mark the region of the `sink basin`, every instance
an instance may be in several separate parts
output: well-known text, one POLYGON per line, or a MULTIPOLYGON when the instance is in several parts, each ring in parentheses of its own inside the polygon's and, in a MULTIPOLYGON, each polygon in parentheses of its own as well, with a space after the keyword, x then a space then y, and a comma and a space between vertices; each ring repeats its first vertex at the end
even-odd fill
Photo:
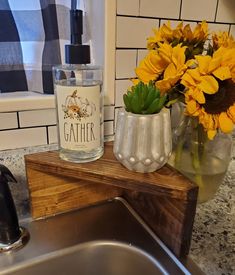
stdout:
POLYGON ((182 274, 192 274, 167 248, 141 219, 129 205, 126 201, 121 198, 115 198, 115 199, 82 209, 44 219, 33 221, 25 221, 24 225, 30 233, 31 238, 28 244, 20 250, 5 254, 0 254, 0 274, 23 275, 35 275, 39 274, 48 275, 73 275, 77 274, 86 275, 133 275, 182 274))
POLYGON ((96 242, 89 242, 82 245, 61 251, 53 254, 48 258, 33 262, 25 267, 24 266, 20 269, 10 273, 13 275, 33 275, 49 274, 72 275, 78 274, 87 275, 122 275, 120 274, 131 275, 146 274, 150 275, 167 274, 159 263, 151 256, 141 250, 123 243, 117 242, 98 241, 96 242))

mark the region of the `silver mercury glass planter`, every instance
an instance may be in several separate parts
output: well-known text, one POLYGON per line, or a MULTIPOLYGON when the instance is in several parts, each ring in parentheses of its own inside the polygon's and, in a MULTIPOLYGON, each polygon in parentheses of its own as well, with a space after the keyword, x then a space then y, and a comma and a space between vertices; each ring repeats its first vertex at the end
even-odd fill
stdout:
POLYGON ((161 168, 168 160, 171 154, 172 148, 171 122, 169 109, 163 108, 160 113, 151 115, 143 115, 127 112, 123 109, 120 109, 117 116, 116 130, 113 150, 115 157, 127 168, 134 171, 144 173, 156 171, 156 170, 161 168))

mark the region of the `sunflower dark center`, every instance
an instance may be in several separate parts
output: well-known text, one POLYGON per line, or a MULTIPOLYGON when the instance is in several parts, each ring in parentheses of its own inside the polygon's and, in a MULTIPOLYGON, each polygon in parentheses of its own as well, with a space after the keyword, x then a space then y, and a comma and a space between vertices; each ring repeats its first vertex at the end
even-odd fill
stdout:
POLYGON ((211 95, 207 94, 205 94, 206 103, 201 105, 202 106, 204 107, 206 112, 210 114, 218 114, 222 112, 226 112, 230 106, 232 106, 235 102, 235 83, 231 80, 227 80, 223 81, 218 81, 219 83, 219 89, 217 93, 211 95))

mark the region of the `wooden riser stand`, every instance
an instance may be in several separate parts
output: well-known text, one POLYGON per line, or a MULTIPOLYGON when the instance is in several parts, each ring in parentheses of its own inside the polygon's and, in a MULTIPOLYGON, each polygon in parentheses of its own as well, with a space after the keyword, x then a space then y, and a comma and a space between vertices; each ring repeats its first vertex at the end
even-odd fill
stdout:
POLYGON ((174 252, 176 256, 183 256, 187 255, 189 250, 193 224, 196 208, 198 187, 174 169, 167 165, 156 172, 145 174, 130 171, 123 167, 115 158, 112 152, 112 143, 106 143, 104 156, 97 161, 83 164, 78 164, 64 161, 60 159, 57 151, 53 151, 33 154, 25 156, 26 168, 31 206, 31 214, 34 219, 45 217, 72 210, 85 207, 101 201, 107 200, 119 196, 124 197, 135 210, 145 221, 165 244, 174 252))

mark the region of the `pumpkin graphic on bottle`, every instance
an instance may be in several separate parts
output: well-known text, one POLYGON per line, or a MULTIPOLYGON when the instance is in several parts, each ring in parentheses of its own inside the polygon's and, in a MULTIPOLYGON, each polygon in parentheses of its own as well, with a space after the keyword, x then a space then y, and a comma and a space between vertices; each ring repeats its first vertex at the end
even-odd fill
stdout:
POLYGON ((71 94, 73 95, 69 95, 66 97, 65 104, 62 104, 62 109, 64 112, 64 119, 69 118, 74 119, 81 120, 81 118, 84 118, 92 116, 95 112, 96 111, 96 107, 94 103, 89 101, 87 98, 81 97, 78 95, 78 91, 76 90, 71 94))

